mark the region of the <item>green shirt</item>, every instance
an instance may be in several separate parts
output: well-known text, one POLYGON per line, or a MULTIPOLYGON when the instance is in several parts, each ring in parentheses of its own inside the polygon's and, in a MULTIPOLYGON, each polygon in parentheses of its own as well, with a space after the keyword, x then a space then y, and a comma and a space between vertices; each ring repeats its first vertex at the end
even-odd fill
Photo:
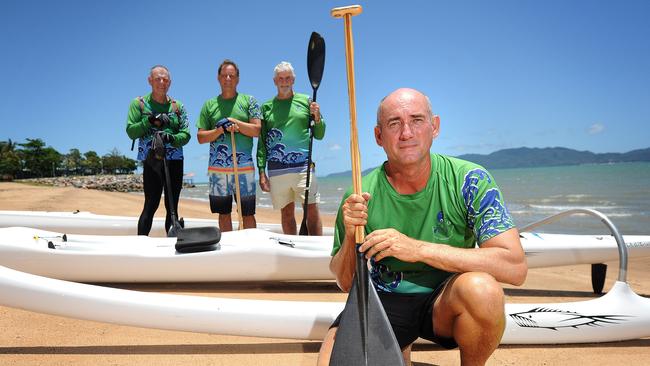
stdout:
POLYGON ((166 155, 168 160, 183 160, 183 154, 182 146, 188 143, 190 139, 188 117, 183 104, 179 101, 175 100, 178 113, 174 110, 170 98, 167 103, 161 104, 155 101, 150 94, 141 97, 143 102, 141 105, 139 98, 134 98, 130 104, 127 118, 126 131, 130 139, 139 139, 138 148, 138 160, 145 160, 151 146, 153 134, 157 130, 149 123, 148 119, 151 114, 166 113, 170 120, 169 125, 163 127, 163 131, 174 136, 174 142, 171 144, 166 144, 166 155))
MULTIPOLYGON (((295 93, 290 99, 282 99, 274 98, 262 104, 262 128, 257 147, 257 166, 260 171, 264 171, 268 163, 268 175, 273 176, 306 171, 309 146, 310 99, 307 95, 295 93)), ((322 117, 319 123, 315 123, 313 128, 314 138, 321 140, 324 136, 326 127, 325 121, 322 117)))
MULTIPOLYGON (((471 248, 515 226, 507 210, 501 194, 494 180, 486 170, 477 164, 437 154, 431 154, 432 170, 426 186, 422 191, 412 194, 398 194, 388 181, 383 165, 375 169, 362 179, 362 191, 370 193, 372 197, 368 203, 368 222, 364 229, 366 234, 379 229, 393 228, 409 237, 430 243, 445 244, 461 248, 471 248)), ((378 262, 371 260, 371 277, 376 288, 381 291, 402 293, 431 292, 451 274, 431 267, 421 262, 413 263, 403 262, 391 256, 378 262)), ((341 209, 338 210, 332 255, 337 254, 345 235, 345 230, 342 220, 341 209)), ((352 194, 349 189, 343 199, 352 194)))
MULTIPOLYGON (((217 122, 223 118, 230 117, 244 122, 248 122, 252 119, 261 119, 260 107, 255 98, 249 95, 238 93, 236 97, 229 99, 223 99, 220 95, 205 102, 200 113, 199 119, 196 125, 199 129, 209 130, 214 129, 217 122)), ((231 139, 230 133, 226 132, 210 143, 210 149, 209 172, 232 172, 233 168, 231 139)), ((236 146, 238 167, 242 172, 254 170, 252 156, 253 138, 240 133, 235 133, 235 140, 236 146)))

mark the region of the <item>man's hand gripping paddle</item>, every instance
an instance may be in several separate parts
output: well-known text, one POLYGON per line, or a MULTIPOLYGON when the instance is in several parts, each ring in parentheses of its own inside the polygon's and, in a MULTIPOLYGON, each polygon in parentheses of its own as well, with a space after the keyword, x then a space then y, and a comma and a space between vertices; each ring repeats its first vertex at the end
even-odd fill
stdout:
MULTIPOLYGON (((342 314, 341 321, 336 336, 330 361, 330 365, 354 365, 393 366, 404 365, 402 354, 382 305, 374 287, 370 282, 367 264, 364 254, 357 251, 355 278, 342 314)), ((351 136, 351 153, 354 194, 361 194, 361 172, 356 121, 356 106, 354 72, 354 51, 351 26, 351 17, 360 14, 362 10, 361 6, 355 5, 332 9, 331 16, 344 19, 345 31, 346 61, 350 114, 351 136)), ((359 226, 355 228, 355 240, 358 248, 364 241, 364 232, 363 227, 359 226)))
MULTIPOLYGON (((317 90, 321 81, 323 73, 325 60, 325 41, 318 33, 312 32, 308 45, 307 60, 307 65, 308 73, 313 92, 312 101, 316 102, 317 90)), ((310 185, 310 179, 312 160, 313 132, 313 125, 314 123, 313 116, 310 116, 309 125, 309 133, 310 135, 308 152, 306 186, 303 208, 303 217, 299 231, 299 235, 309 235, 307 224, 307 216, 308 200, 310 185)))

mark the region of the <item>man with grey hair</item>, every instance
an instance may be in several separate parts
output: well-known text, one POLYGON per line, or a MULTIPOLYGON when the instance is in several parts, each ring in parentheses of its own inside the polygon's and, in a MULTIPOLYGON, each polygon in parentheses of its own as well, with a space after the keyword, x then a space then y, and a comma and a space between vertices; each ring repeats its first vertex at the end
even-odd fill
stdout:
MULTIPOLYGON (((351 289, 355 272, 356 251, 363 252, 369 260, 371 280, 387 315, 407 365, 410 365, 410 345, 419 337, 432 341, 446 348, 459 348, 461 365, 484 365, 498 345, 505 329, 504 295, 500 282, 519 285, 525 281, 527 266, 518 233, 495 181, 483 167, 470 162, 429 152, 433 141, 439 134, 440 119, 432 114, 430 103, 423 93, 402 87, 383 99, 378 110, 378 122, 374 132, 376 143, 383 148, 387 156, 386 162, 362 178, 362 195, 347 191, 337 215, 330 267, 340 288, 347 292, 351 289), (363 226, 366 234, 364 242, 357 249, 354 235, 356 226, 363 226)), ((328 365, 341 316, 334 321, 322 344, 317 365, 328 365)))
POLYGON ((262 105, 262 127, 257 146, 257 164, 259 172, 259 183, 262 190, 271 193, 273 208, 281 210, 281 221, 284 234, 296 235, 297 231, 295 216, 295 202, 303 203, 307 187, 309 194, 306 210, 308 235, 322 235, 322 224, 317 205, 321 201, 314 171, 314 164, 308 168, 309 141, 310 137, 310 115, 314 118, 313 137, 320 140, 325 136, 325 122, 320 113, 320 106, 306 95, 294 92, 295 73, 291 63, 281 62, 275 67, 273 80, 278 90, 277 96, 262 105), (309 187, 306 186, 307 169, 311 169, 309 187))
MULTIPOLYGON (((148 81, 152 90, 150 94, 133 99, 130 105, 127 120, 126 131, 130 139, 139 139, 137 159, 143 164, 143 187, 145 200, 143 210, 139 218, 137 235, 148 235, 151 229, 153 218, 159 204, 166 181, 163 169, 163 161, 152 157, 154 136, 155 132, 161 132, 163 137, 165 159, 167 159, 171 185, 168 189, 173 199, 174 212, 178 212, 178 201, 182 187, 183 167, 183 145, 187 144, 190 138, 188 123, 188 116, 182 103, 169 97, 167 93, 171 85, 171 77, 168 69, 162 65, 155 65, 150 70, 148 81)), ((171 209, 169 200, 165 199, 164 204, 167 211, 165 226, 167 232, 173 224, 171 218, 171 209)))

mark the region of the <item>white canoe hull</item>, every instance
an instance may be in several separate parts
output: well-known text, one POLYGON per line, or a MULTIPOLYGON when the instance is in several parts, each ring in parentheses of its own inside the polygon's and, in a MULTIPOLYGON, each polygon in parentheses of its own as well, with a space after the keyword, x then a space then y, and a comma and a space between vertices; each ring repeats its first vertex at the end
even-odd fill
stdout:
MULTIPOLYGON (((82 284, 47 278, 0 267, 0 305, 48 314, 116 324, 150 328, 229 335, 295 339, 322 340, 331 323, 343 308, 343 303, 327 302, 276 301, 231 299, 139 292, 82 284)), ((650 336, 650 300, 636 295, 625 282, 616 282, 614 288, 606 295, 597 299, 579 302, 535 304, 506 304, 507 325, 502 344, 546 344, 604 342, 634 339, 650 336)))
POLYGON ((181 282, 315 280, 333 279, 329 264, 332 239, 324 237, 288 236, 259 229, 251 229, 222 233, 219 250, 195 253, 180 254, 175 251, 176 238, 152 238, 144 236, 125 236, 67 235, 67 241, 62 241, 60 233, 27 228, 0 228, 0 264, 15 269, 48 277, 81 282, 181 282), (48 249, 48 242, 55 244, 57 249, 48 249), (291 243, 294 247, 281 244, 291 243))
MULTIPOLYGON (((230 281, 330 280, 334 278, 329 269, 330 255, 333 238, 329 236, 315 237, 283 235, 259 229, 251 229, 222 233, 221 249, 214 251, 184 254, 177 253, 174 248, 175 238, 153 238, 142 236, 66 235, 68 241, 63 241, 61 233, 28 228, 1 228, 0 233, 0 265, 41 276, 81 282, 205 282, 230 281), (55 245, 55 249, 48 248, 48 241, 55 245)), ((614 238, 606 236, 542 234, 523 233, 522 242, 530 268, 596 263, 616 260, 618 254, 614 238)), ((650 256, 650 236, 625 236, 630 257, 650 256)))
MULTIPOLYGON (((540 268, 569 265, 602 263, 612 261, 618 261, 619 255, 615 238, 610 235, 582 235, 533 233, 526 232, 521 234, 521 243, 526 255, 529 268, 540 268)), ((650 256, 650 235, 624 235, 623 238, 628 249, 629 258, 645 257, 650 256)))
MULTIPOLYGON (((44 230, 71 234, 104 235, 137 235, 138 217, 99 215, 84 211, 70 212, 38 211, 0 211, 0 227, 37 227, 44 230)), ((216 215, 214 219, 184 218, 184 224, 186 228, 218 226, 216 215)), ((150 234, 151 236, 162 237, 166 236, 164 225, 165 218, 154 218, 150 234)), ((256 227, 278 233, 282 233, 281 224, 258 223, 256 227)), ((323 235, 333 235, 333 228, 324 227, 323 235)), ((238 221, 233 223, 233 229, 238 230, 238 221)))

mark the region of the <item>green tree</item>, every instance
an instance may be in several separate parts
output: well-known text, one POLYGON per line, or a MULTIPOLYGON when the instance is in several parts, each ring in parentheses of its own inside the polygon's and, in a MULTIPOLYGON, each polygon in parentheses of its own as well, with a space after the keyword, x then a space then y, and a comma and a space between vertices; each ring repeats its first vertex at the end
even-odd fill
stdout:
POLYGON ((95 151, 89 151, 84 154, 85 159, 82 160, 83 173, 86 174, 88 173, 93 174, 98 174, 102 172, 102 160, 95 151))
POLYGON ((18 144, 21 148, 20 153, 23 164, 23 171, 27 177, 42 177, 43 175, 42 157, 45 144, 43 140, 39 139, 29 139, 28 137, 27 142, 18 144))
POLYGON ((75 148, 70 149, 69 153, 63 156, 63 165, 66 171, 66 174, 71 173, 74 175, 80 174, 79 173, 82 168, 83 162, 83 157, 79 150, 75 148))
POLYGON ((103 156, 102 161, 104 170, 113 174, 125 174, 130 173, 136 170, 137 166, 137 162, 134 160, 124 156, 120 154, 118 150, 115 147, 110 153, 103 156))
POLYGON ((45 147, 45 142, 40 139, 30 139, 28 138, 26 143, 17 144, 24 148, 20 150, 20 155, 23 162, 23 171, 27 177, 35 177, 54 176, 59 168, 61 161, 61 154, 51 147, 45 147))
POLYGON ((123 166, 122 164, 123 173, 127 174, 132 173, 137 169, 138 163, 136 160, 123 156, 123 166))
POLYGON ((21 170, 21 162, 20 155, 16 148, 17 144, 10 139, 6 141, 0 141, 0 180, 13 180, 21 170))

